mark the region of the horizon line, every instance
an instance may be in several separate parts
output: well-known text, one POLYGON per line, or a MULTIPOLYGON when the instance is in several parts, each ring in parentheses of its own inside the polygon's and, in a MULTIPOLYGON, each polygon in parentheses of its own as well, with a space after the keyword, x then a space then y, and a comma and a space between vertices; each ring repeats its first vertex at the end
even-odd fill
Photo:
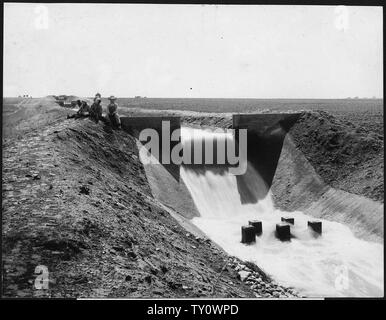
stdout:
MULTIPOLYGON (((358 97, 358 96, 342 98, 338 98, 334 97, 330 98, 273 98, 263 97, 265 98, 258 97, 260 98, 253 97, 255 98, 247 97, 162 97, 140 96, 121 96, 123 97, 116 96, 117 99, 228 99, 251 100, 383 100, 383 97, 358 97)), ((51 96, 69 96, 89 98, 93 98, 95 96, 84 96, 72 94, 51 94, 43 96, 35 96, 33 97, 29 95, 26 97, 20 96, 3 96, 3 98, 43 98, 51 96)), ((103 97, 101 98, 109 98, 107 96, 103 97)))

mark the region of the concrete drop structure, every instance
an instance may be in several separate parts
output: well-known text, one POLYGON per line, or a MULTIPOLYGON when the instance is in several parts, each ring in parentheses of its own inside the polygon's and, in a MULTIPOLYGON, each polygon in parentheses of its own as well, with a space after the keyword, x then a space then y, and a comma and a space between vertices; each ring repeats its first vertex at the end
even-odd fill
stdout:
MULTIPOLYGON (((379 258, 383 251, 383 205, 369 199, 332 188, 324 183, 301 152, 294 146, 288 133, 299 117, 296 113, 288 114, 233 115, 233 129, 244 128, 248 130, 248 164, 246 174, 238 176, 230 176, 225 166, 179 166, 179 180, 164 166, 144 166, 154 197, 177 213, 176 218, 188 228, 197 229, 208 236, 228 253, 250 261, 254 261, 277 280, 302 290, 304 294, 320 296, 372 296, 383 295, 383 286, 379 288, 379 283, 383 283, 383 260, 379 258), (329 274, 340 261, 349 261, 349 265, 357 274, 348 292, 342 293, 335 291, 333 278, 329 274), (288 209, 276 206, 274 199, 284 193, 290 194, 291 201, 288 205, 288 209), (260 221, 265 230, 258 237, 253 225, 245 226, 246 221, 260 221), (245 232, 240 243, 240 229, 254 231, 255 239, 249 238, 245 232), (318 241, 318 255, 312 250, 313 246, 310 241, 318 241), (323 237, 312 237, 310 230, 318 235, 323 223, 323 237), (340 244, 348 242, 352 244, 348 253, 340 244), (282 217, 295 219, 278 223, 282 217), (369 265, 362 264, 362 260, 370 261, 369 265), (275 235, 284 242, 278 241, 275 235), (246 247, 242 242, 249 243, 246 247), (304 264, 305 258, 309 263, 304 264)), ((184 140, 184 131, 197 130, 182 126, 182 143, 184 140)), ((159 125, 161 119, 153 120, 159 125)), ((238 139, 237 135, 232 138, 238 139)))

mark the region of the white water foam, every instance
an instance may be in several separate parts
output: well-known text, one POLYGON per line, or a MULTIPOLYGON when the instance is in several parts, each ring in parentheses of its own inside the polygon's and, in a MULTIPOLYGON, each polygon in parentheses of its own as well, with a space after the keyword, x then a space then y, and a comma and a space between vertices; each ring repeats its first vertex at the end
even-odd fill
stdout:
MULTIPOLYGON (((247 180, 247 186, 250 192, 267 195, 256 203, 246 204, 241 202, 236 177, 223 170, 218 171, 210 169, 206 170, 182 166, 180 174, 190 193, 201 216, 191 221, 231 255, 254 262, 281 284, 297 288, 303 295, 322 297, 378 297, 383 296, 383 248, 381 244, 364 241, 355 237, 348 227, 339 223, 322 220, 323 230, 322 236, 315 238, 312 232, 307 228, 307 221, 314 219, 299 212, 286 213, 274 208, 271 195, 260 176, 252 166, 248 163, 247 180), (257 237, 256 244, 248 245, 240 243, 241 237, 241 225, 247 225, 249 220, 261 220, 263 224, 263 236, 257 237), (290 242, 282 242, 276 239, 274 234, 276 225, 282 216, 290 216, 295 218, 295 225, 291 227, 291 232, 294 237, 290 242)), ((211 133, 196 129, 182 128, 182 141, 188 137, 211 133)))

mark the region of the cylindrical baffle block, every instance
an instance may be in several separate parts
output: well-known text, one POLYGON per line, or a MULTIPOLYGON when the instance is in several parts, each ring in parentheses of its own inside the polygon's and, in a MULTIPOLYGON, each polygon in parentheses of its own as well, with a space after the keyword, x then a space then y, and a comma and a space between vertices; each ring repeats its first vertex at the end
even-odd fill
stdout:
POLYGON ((262 222, 258 220, 251 220, 253 221, 249 221, 249 225, 253 226, 255 228, 255 232, 257 236, 260 236, 262 233, 262 222))
POLYGON ((244 243, 248 244, 254 242, 255 242, 256 239, 255 238, 256 236, 254 227, 249 225, 250 226, 242 226, 241 228, 242 238, 241 242, 244 243))
POLYGON ((279 240, 284 241, 289 241, 291 237, 290 229, 290 225, 286 223, 278 223, 280 224, 276 224, 276 236, 279 240))
POLYGON ((309 227, 315 232, 319 234, 323 233, 322 232, 322 222, 320 221, 308 221, 308 227, 309 227))

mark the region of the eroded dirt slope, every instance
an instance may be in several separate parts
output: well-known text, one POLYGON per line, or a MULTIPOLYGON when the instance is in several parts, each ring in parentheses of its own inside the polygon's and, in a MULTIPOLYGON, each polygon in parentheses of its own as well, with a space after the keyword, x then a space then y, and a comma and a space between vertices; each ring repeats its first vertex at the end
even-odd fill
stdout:
POLYGON ((384 201, 384 146, 383 135, 376 133, 371 129, 333 116, 324 111, 303 113, 299 120, 291 129, 289 133, 296 146, 304 155, 314 168, 316 172, 320 175, 324 182, 332 187, 363 196, 382 202, 384 201))

